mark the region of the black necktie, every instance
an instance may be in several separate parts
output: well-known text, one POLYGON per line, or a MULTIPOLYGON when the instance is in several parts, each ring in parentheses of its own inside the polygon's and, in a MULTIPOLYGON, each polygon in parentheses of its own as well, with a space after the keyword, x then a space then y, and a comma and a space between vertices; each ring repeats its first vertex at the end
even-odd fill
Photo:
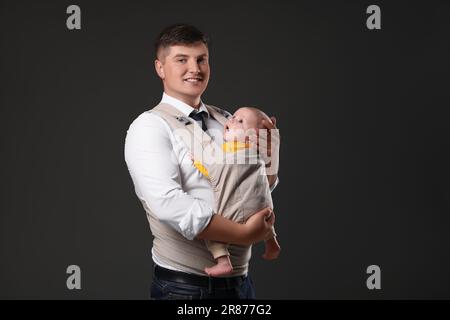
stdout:
POLYGON ((206 114, 206 112, 204 111, 196 112, 198 111, 192 111, 190 115, 189 116, 193 119, 197 121, 201 121, 202 125, 202 129, 203 131, 207 131, 207 129, 204 117, 206 114))

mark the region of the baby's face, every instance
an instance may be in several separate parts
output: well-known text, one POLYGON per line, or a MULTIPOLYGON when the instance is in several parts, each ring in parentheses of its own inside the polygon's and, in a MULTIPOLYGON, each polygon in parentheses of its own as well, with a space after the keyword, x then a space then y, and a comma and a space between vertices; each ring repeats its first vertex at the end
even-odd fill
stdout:
POLYGON ((234 114, 225 124, 224 129, 224 141, 231 141, 235 140, 239 141, 244 142, 247 135, 251 132, 250 129, 254 129, 257 133, 261 121, 260 117, 257 112, 249 108, 239 108, 234 114))

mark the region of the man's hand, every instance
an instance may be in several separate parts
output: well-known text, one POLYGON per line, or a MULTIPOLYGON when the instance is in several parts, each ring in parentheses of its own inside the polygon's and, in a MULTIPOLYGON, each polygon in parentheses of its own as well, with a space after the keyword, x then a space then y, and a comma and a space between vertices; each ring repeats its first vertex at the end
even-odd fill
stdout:
POLYGON ((265 119, 262 120, 262 124, 268 132, 266 153, 268 157, 271 157, 273 152, 279 150, 279 134, 278 130, 276 126, 276 119, 274 116, 270 117, 271 121, 272 122, 270 122, 265 119), (272 130, 276 130, 276 136, 272 137, 272 130), (272 143, 274 143, 274 148, 275 150, 272 149, 272 143), (277 141, 272 141, 272 139, 276 140, 277 141))
POLYGON ((276 126, 276 118, 272 116, 270 121, 265 119, 261 120, 263 125, 266 130, 259 130, 259 134, 256 136, 250 136, 250 141, 258 146, 259 155, 266 165, 266 173, 269 181, 269 185, 273 186, 273 184, 277 179, 278 170, 279 166, 279 157, 280 137, 279 130, 276 126))
POLYGON ((271 230, 275 222, 275 214, 271 208, 266 208, 251 216, 244 225, 245 231, 246 244, 250 245, 257 242, 265 240, 271 234, 272 230, 271 230))

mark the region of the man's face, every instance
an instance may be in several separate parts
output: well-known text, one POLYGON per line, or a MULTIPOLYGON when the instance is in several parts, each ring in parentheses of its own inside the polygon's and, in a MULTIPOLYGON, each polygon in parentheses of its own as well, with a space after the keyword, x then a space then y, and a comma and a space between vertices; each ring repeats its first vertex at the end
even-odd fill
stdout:
POLYGON ((198 42, 191 46, 179 45, 172 46, 161 51, 158 58, 155 62, 155 67, 158 74, 163 81, 164 89, 167 94, 184 102, 192 106, 196 106, 199 104, 201 95, 205 90, 209 81, 210 71, 208 57, 208 49, 204 43, 198 42))

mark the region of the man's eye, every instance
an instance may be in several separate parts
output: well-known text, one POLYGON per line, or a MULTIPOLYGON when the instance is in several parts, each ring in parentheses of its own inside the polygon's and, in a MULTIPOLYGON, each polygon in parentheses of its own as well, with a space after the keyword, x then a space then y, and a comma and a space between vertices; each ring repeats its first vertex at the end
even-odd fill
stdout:
POLYGON ((186 61, 186 59, 179 59, 178 62, 185 63, 186 61))

